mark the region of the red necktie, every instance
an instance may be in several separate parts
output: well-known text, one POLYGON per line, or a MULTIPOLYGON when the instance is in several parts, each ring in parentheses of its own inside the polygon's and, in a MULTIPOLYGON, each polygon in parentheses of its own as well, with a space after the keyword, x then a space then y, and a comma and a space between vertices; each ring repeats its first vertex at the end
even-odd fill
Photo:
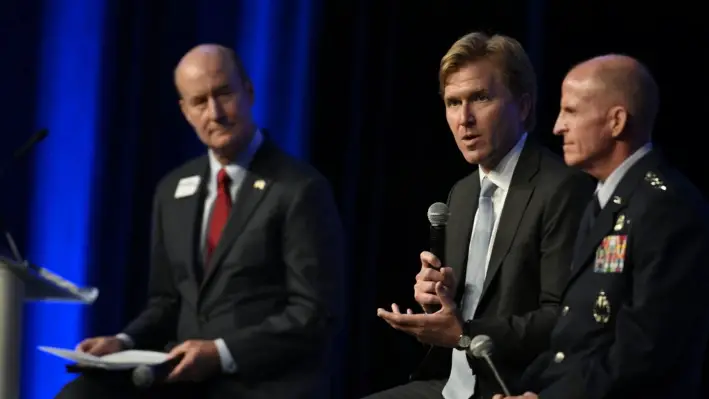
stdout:
POLYGON ((213 207, 206 242, 206 252, 205 267, 207 266, 212 254, 218 243, 224 227, 227 221, 232 205, 231 197, 229 188, 230 178, 226 172, 222 167, 217 176, 217 197, 213 207))

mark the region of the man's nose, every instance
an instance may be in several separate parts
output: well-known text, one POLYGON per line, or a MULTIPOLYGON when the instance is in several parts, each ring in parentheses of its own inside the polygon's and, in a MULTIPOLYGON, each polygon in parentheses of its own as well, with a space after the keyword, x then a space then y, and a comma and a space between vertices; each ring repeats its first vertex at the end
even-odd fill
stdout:
POLYGON ((553 134, 557 136, 561 135, 565 132, 566 128, 564 123, 563 122, 560 117, 558 117, 553 128, 553 134))
POLYGON ((476 121, 476 119, 473 111, 469 105, 466 104, 461 107, 460 117, 459 121, 460 125, 469 126, 474 125, 476 121))
POLYGON ((222 119, 224 113, 220 103, 214 98, 210 97, 208 101, 208 107, 209 117, 213 120, 217 121, 222 119))

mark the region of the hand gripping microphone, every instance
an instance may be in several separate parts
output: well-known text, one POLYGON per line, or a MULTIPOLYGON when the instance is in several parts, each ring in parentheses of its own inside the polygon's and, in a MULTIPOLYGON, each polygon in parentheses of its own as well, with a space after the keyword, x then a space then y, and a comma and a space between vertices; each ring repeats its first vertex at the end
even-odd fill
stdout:
POLYGON ((445 245, 446 235, 445 231, 449 216, 449 210, 447 205, 441 202, 437 202, 428 207, 427 216, 430 223, 430 252, 434 254, 440 261, 441 265, 445 265, 445 245))
POLYGON ((495 377, 503 391, 506 397, 511 396, 509 390, 496 369, 490 356, 493 348, 493 343, 490 337, 486 335, 477 335, 472 339, 467 351, 469 355, 471 355, 479 359, 484 359, 488 364, 493 372, 495 377))

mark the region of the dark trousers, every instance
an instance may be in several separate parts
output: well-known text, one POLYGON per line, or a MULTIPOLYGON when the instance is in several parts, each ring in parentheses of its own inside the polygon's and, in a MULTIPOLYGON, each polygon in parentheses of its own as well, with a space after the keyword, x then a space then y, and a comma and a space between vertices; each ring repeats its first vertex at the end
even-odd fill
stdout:
POLYGON ((415 381, 367 396, 363 399, 443 399, 442 390, 448 380, 429 380, 427 381, 415 381))
POLYGON ((128 375, 116 372, 113 373, 93 374, 82 374, 65 386, 54 399, 141 399, 145 398, 156 399, 168 398, 175 399, 200 397, 200 386, 196 384, 180 383, 159 385, 155 388, 139 389, 133 386, 128 375))

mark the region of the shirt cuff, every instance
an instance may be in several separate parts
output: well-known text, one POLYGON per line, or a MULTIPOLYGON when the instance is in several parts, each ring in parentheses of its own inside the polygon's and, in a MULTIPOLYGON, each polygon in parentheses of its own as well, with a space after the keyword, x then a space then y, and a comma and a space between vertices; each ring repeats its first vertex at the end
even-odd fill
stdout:
POLYGON ((125 349, 130 349, 134 347, 134 342, 131 337, 124 333, 120 333, 116 335, 116 338, 123 342, 124 348, 125 349))
POLYGON ((230 374, 237 372, 237 366, 224 340, 220 338, 214 341, 218 351, 222 370, 222 372, 230 374))

